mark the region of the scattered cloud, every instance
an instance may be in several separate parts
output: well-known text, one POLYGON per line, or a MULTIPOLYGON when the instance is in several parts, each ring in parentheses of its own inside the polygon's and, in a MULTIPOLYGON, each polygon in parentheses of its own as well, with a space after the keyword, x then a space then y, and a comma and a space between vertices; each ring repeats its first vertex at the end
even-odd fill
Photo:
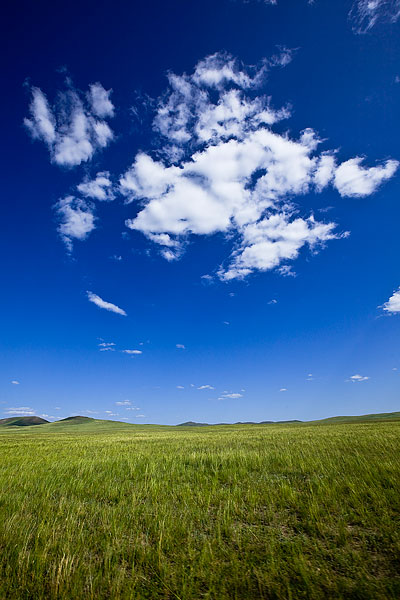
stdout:
POLYGON ((125 401, 118 401, 114 403, 118 406, 129 406, 131 405, 131 401, 127 400, 123 400, 125 401))
POLYGON ((366 34, 377 22, 395 23, 400 16, 400 0, 355 0, 350 11, 349 16, 354 32, 360 34, 366 34))
POLYGON ((83 411, 88 414, 99 414, 98 411, 89 410, 90 409, 83 411))
POLYGON ((389 299, 383 306, 383 310, 384 310, 389 313, 392 314, 400 313, 400 287, 398 290, 393 292, 392 296, 389 299))
POLYGON ((291 51, 283 48, 278 56, 255 67, 245 67, 228 54, 218 53, 207 57, 197 64, 192 74, 168 74, 169 88, 158 101, 152 128, 162 143, 154 156, 139 151, 132 165, 120 178, 120 190, 127 202, 140 201, 138 214, 126 221, 127 227, 144 234, 148 239, 162 248, 161 253, 168 261, 179 259, 191 235, 209 236, 221 232, 234 242, 229 260, 216 271, 220 280, 242 279, 255 272, 276 269, 283 275, 294 275, 288 262, 296 260, 307 246, 313 253, 330 241, 346 236, 336 231, 336 223, 317 221, 312 214, 301 214, 293 199, 311 192, 319 193, 331 184, 343 197, 362 197, 374 193, 381 183, 393 176, 398 166, 397 161, 389 160, 378 166, 364 167, 359 156, 338 164, 335 150, 318 152, 322 141, 313 129, 307 128, 296 137, 291 137, 288 132, 274 131, 274 126, 291 116, 289 107, 273 108, 270 98, 259 92, 272 66, 284 66, 291 58, 291 51))
POLYGON ((125 316, 127 316, 127 314, 124 310, 113 304, 109 302, 105 301, 97 295, 90 291, 86 291, 87 295, 89 301, 93 303, 100 308, 125 316))
POLYGON ((197 388, 198 390, 202 390, 207 389, 212 390, 216 389, 212 386, 207 384, 206 385, 202 385, 197 388))
POLYGON ((15 416, 28 416, 35 415, 35 411, 36 412, 33 408, 29 407, 10 407, 5 410, 4 413, 8 415, 15 416))
POLYGON ((287 388, 282 388, 278 391, 282 392, 286 392, 287 390, 287 388))
POLYGON ((108 171, 98 172, 94 179, 87 179, 78 185, 77 190, 85 197, 103 201, 110 201, 114 200, 115 196, 113 189, 113 185, 108 171))
POLYGON ((31 117, 24 119, 24 124, 33 139, 38 139, 45 143, 50 153, 51 161, 60 166, 71 167, 76 166, 91 159, 96 151, 107 146, 113 138, 112 130, 104 119, 113 116, 113 106, 109 98, 111 91, 107 91, 98 83, 90 86, 87 96, 69 85, 65 92, 60 92, 54 105, 50 106, 46 96, 39 87, 31 87, 32 100, 29 108, 31 117))
POLYGON ((127 354, 130 355, 139 355, 143 353, 141 350, 135 350, 137 349, 130 350, 132 349, 124 349, 126 350, 122 350, 122 352, 127 354))
POLYGON ((126 410, 141 410, 140 407, 126 407, 126 410))
POLYGON ((12 379, 11 384, 15 385, 19 385, 20 383, 20 382, 16 380, 13 380, 12 379))
POLYGON ((175 387, 178 389, 184 389, 184 386, 178 385, 175 387))
POLYGON ((351 375, 348 381, 351 381, 356 383, 359 382, 363 382, 370 379, 371 378, 367 376, 363 376, 359 374, 356 374, 352 376, 351 375))
POLYGON ((82 241, 86 239, 91 231, 96 228, 95 222, 96 218, 94 214, 94 207, 92 203, 73 196, 68 196, 59 200, 55 205, 56 212, 59 222, 58 231, 62 239, 66 245, 68 251, 72 252, 73 240, 78 240, 82 241))
POLYGON ((176 348, 181 349, 185 349, 185 345, 181 344, 176 344, 176 348))

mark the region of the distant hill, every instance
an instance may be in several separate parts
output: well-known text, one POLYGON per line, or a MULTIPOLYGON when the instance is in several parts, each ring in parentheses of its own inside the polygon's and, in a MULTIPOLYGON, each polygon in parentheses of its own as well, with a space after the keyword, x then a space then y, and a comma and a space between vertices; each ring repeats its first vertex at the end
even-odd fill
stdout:
POLYGON ((388 413, 382 413, 370 414, 354 416, 338 416, 312 421, 310 422, 314 423, 345 423, 370 421, 381 420, 396 420, 400 419, 400 412, 392 412, 388 413))
MULTIPOLYGON (((28 427, 41 425, 43 430, 49 432, 67 432, 70 426, 74 429, 79 426, 79 431, 94 431, 98 432, 125 429, 130 429, 140 427, 153 428, 166 426, 150 425, 142 425, 116 421, 97 419, 79 415, 65 418, 58 421, 50 422, 45 419, 36 416, 12 417, 0 419, 0 428, 19 427, 23 426, 28 427)), ((201 422, 188 421, 175 426, 180 428, 188 427, 192 428, 197 427, 209 427, 233 425, 265 425, 298 424, 304 426, 314 424, 316 425, 350 423, 358 423, 379 421, 400 420, 400 412, 392 412, 390 413, 380 413, 355 416, 339 416, 323 419, 311 421, 290 420, 274 421, 223 423, 212 424, 201 422)))
POLYGON ((58 423, 63 423, 67 422, 69 424, 79 424, 86 423, 86 424, 92 421, 96 421, 93 418, 84 416, 72 416, 60 420, 55 422, 58 423))
POLYGON ((40 417, 34 416, 23 416, 21 417, 11 417, 3 419, 0 419, 0 426, 4 426, 8 427, 13 426, 27 426, 40 425, 45 424, 50 422, 40 417))
POLYGON ((284 421, 264 421, 258 422, 250 421, 230 423, 225 422, 215 423, 214 424, 199 422, 188 421, 177 425, 181 427, 185 426, 192 427, 217 426, 228 425, 251 425, 272 424, 295 423, 300 423, 303 421, 297 420, 288 420, 284 421))

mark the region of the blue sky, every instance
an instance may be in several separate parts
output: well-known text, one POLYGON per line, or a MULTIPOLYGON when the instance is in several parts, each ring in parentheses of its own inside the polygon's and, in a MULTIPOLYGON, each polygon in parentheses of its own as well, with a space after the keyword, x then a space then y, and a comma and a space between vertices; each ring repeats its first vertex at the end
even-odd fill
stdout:
POLYGON ((8 7, 1 44, 6 93, 2 96, 3 145, 2 276, 0 416, 39 414, 51 420, 77 414, 135 422, 173 424, 188 420, 211 422, 249 420, 315 419, 334 415, 397 411, 400 369, 399 197, 400 5, 399 0, 349 1, 307 0, 166 2, 85 2, 54 7, 53 3, 16 2, 8 7))

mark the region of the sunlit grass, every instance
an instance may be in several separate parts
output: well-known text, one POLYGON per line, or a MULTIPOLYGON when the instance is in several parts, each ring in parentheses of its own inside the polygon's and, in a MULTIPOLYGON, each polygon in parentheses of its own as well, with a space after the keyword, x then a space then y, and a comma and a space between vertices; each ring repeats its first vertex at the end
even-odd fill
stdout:
POLYGON ((300 598, 387 599, 400 597, 400 451, 400 422, 327 425, 235 426, 184 429, 163 427, 103 426, 40 426, 1 432, 0 440, 0 598, 53 599, 198 599, 300 598))

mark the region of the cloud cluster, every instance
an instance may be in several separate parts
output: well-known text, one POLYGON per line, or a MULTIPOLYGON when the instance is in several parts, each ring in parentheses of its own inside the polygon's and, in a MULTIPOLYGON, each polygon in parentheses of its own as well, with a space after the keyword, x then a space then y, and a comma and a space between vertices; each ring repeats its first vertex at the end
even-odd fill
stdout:
POLYGON ((361 34, 366 33, 378 22, 395 23, 400 16, 400 0, 355 0, 350 11, 349 16, 355 33, 361 34))
POLYGON ((305 246, 315 251, 328 241, 339 238, 335 223, 316 221, 312 214, 301 215, 293 199, 313 191, 317 193, 331 185, 344 197, 363 197, 374 193, 381 183, 393 176, 399 164, 393 159, 374 167, 364 167, 360 156, 338 164, 335 151, 317 151, 321 141, 314 130, 307 128, 296 137, 273 130, 273 126, 290 116, 289 108, 273 109, 270 98, 259 93, 270 66, 287 64, 291 57, 290 51, 283 49, 280 55, 273 60, 263 62, 259 68, 242 66, 230 55, 217 53, 199 62, 191 75, 168 74, 169 87, 158 103, 153 128, 160 139, 158 157, 144 152, 138 153, 132 165, 120 178, 120 190, 127 202, 140 201, 140 209, 134 217, 125 222, 129 228, 140 232, 162 249, 161 253, 168 261, 180 258, 189 235, 210 235, 221 233, 234 239, 234 248, 226 264, 219 268, 218 275, 221 280, 241 279, 253 272, 281 269, 283 274, 293 274, 287 262, 294 261, 305 246))
POLYGON ((119 314, 123 316, 127 316, 127 313, 122 309, 116 305, 112 303, 103 300, 102 298, 90 291, 87 291, 87 296, 89 301, 93 303, 100 308, 119 314))
POLYGON ((111 90, 106 91, 99 82, 89 86, 89 92, 85 95, 71 87, 65 92, 60 92, 54 106, 50 106, 47 98, 40 88, 36 87, 31 88, 32 97, 30 108, 30 118, 24 119, 24 125, 34 139, 42 140, 49 149, 51 161, 60 166, 71 167, 78 165, 91 159, 94 154, 98 149, 105 148, 113 138, 113 133, 105 119, 113 116, 114 108, 110 98, 111 90))
POLYGON ((393 314, 400 313, 400 287, 397 291, 396 290, 385 304, 384 302, 383 308, 387 313, 393 314))

